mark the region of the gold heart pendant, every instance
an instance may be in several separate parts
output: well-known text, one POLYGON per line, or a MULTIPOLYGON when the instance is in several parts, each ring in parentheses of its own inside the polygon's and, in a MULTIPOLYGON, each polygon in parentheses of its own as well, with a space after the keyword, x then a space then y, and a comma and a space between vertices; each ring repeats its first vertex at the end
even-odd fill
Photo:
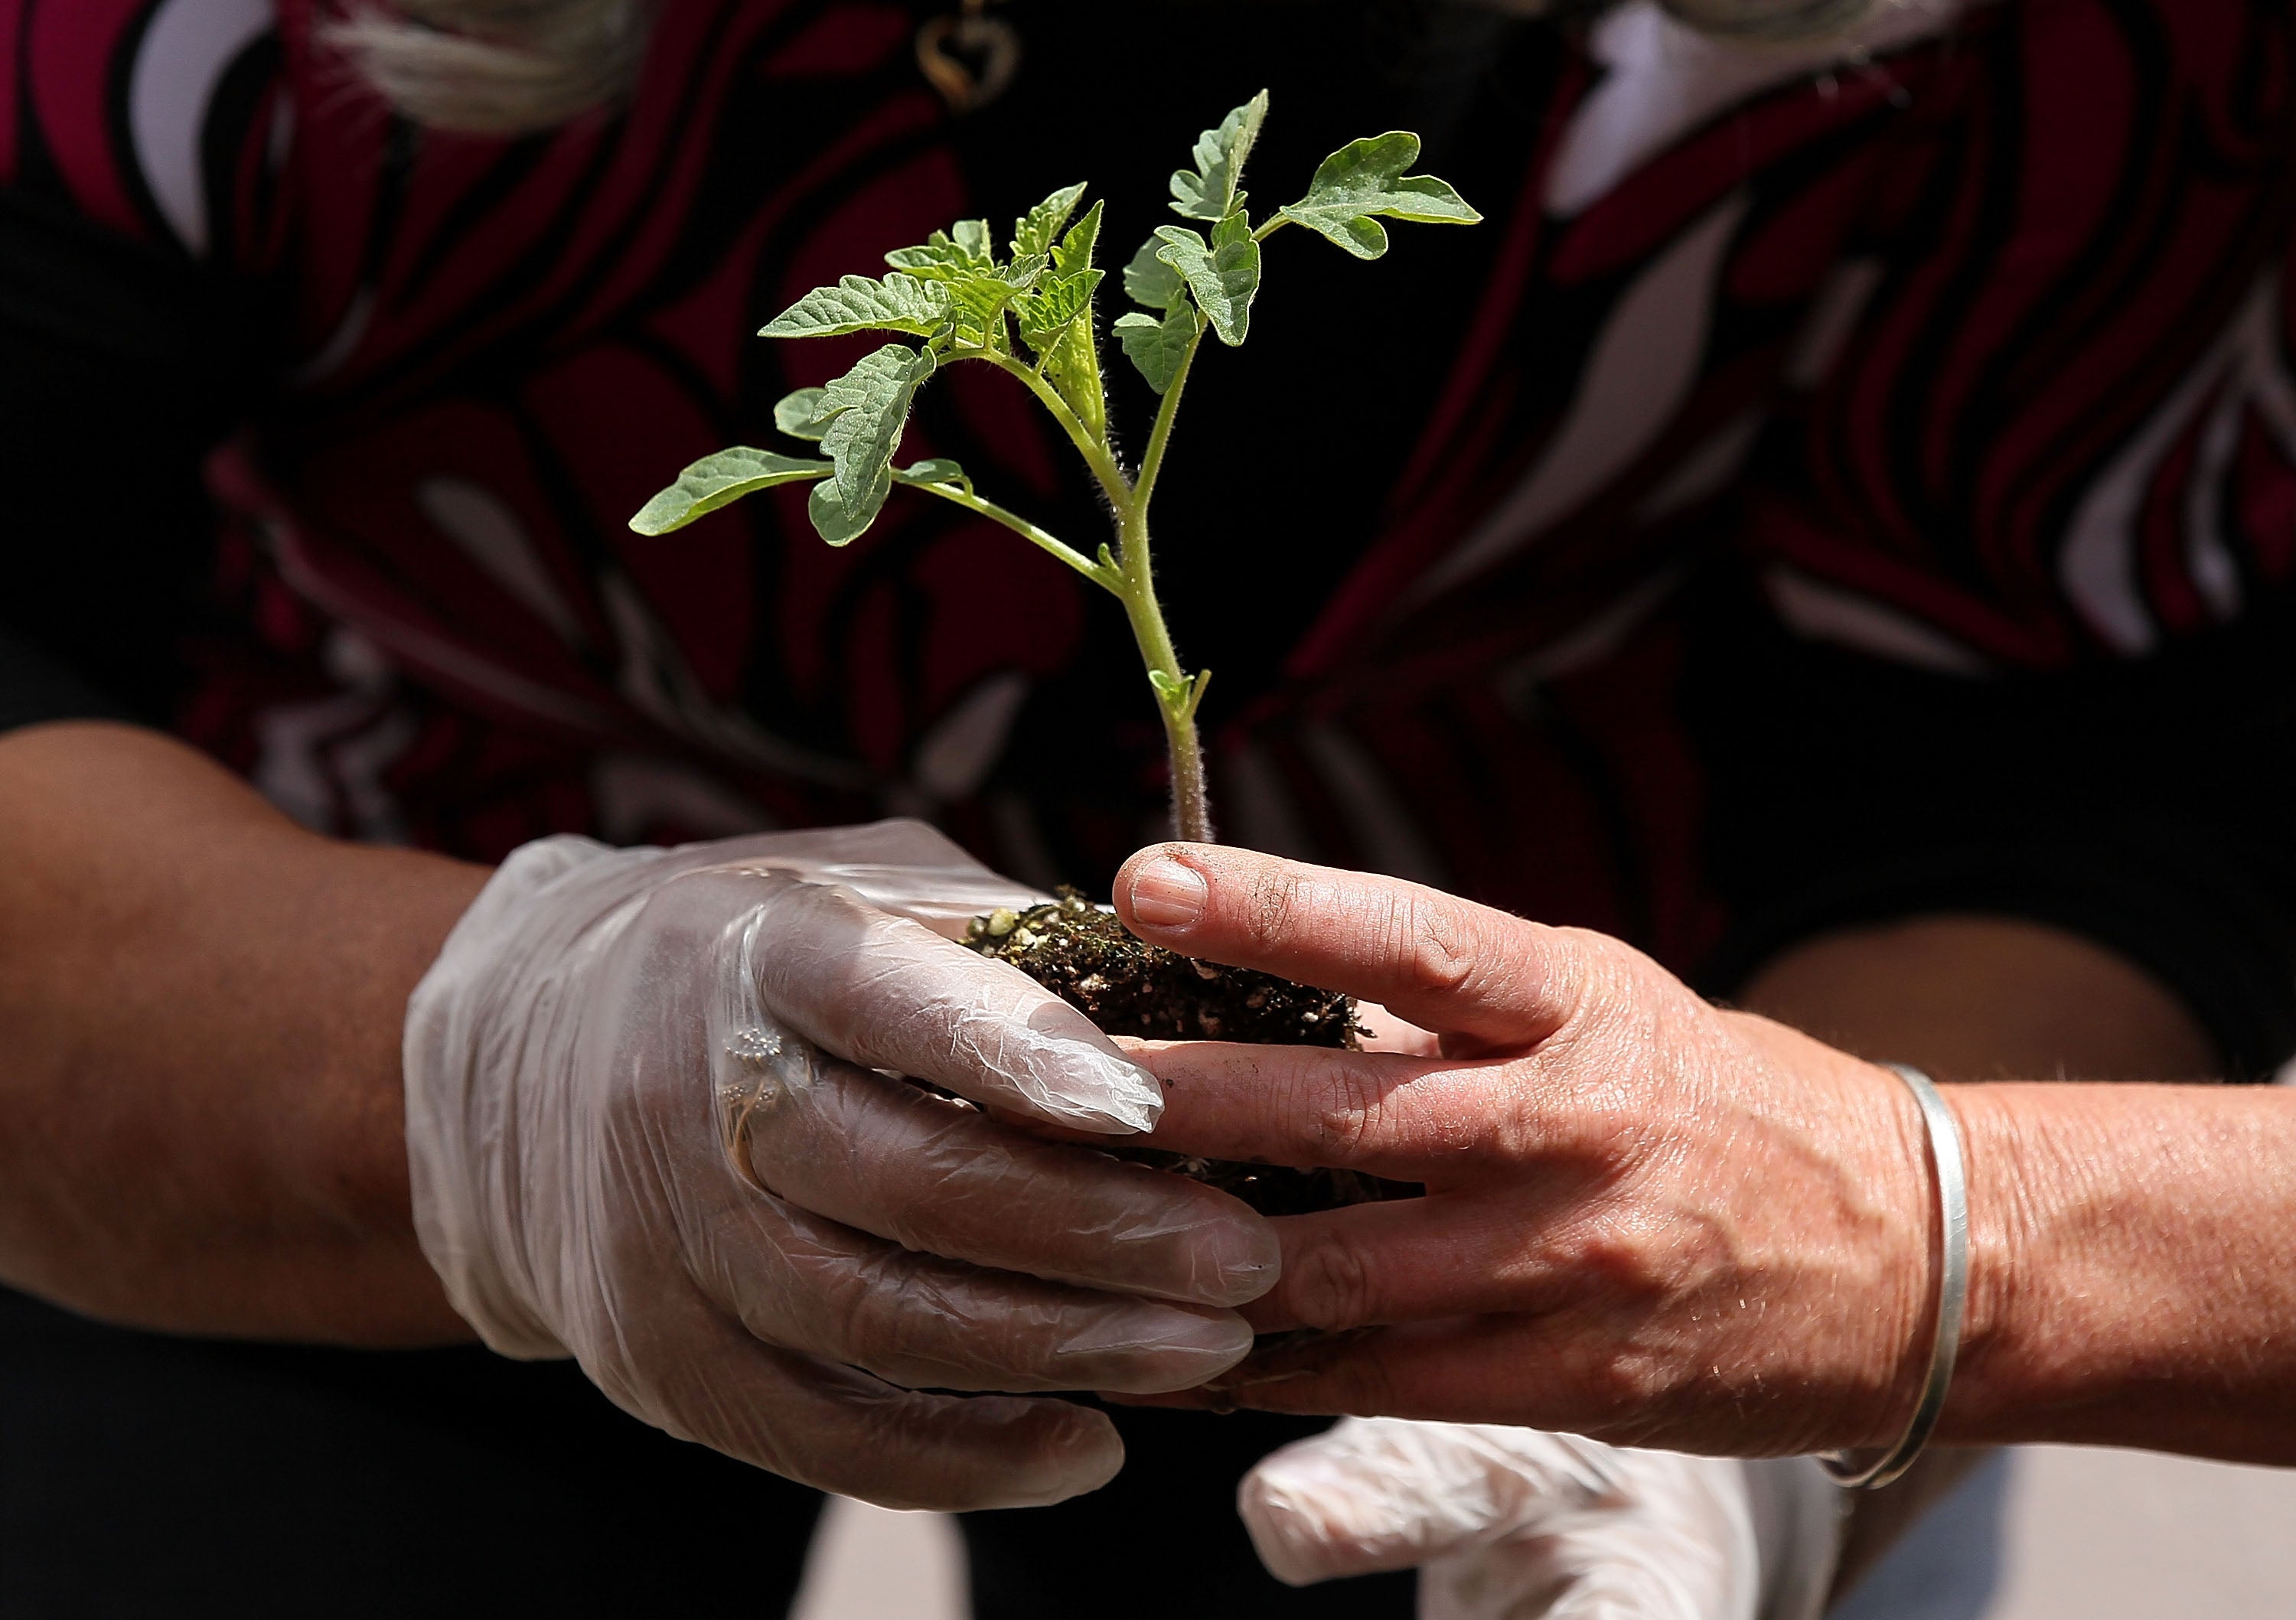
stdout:
POLYGON ((1021 39, 1008 22, 982 13, 979 0, 972 0, 963 15, 932 18, 919 29, 914 45, 920 70, 954 112, 962 115, 988 104, 1004 93, 1018 71, 1021 53, 1021 39))

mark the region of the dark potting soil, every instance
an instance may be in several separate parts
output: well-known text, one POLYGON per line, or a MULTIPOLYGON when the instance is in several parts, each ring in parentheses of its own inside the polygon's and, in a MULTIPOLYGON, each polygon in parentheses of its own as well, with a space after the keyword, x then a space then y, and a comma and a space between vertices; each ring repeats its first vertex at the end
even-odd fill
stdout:
MULTIPOLYGON (((971 923, 966 942, 982 953, 1011 963, 1082 1011, 1109 1035, 1166 1040, 1214 1040, 1264 1044, 1354 1048, 1357 1027, 1349 998, 1256 970, 1201 962, 1144 943, 1073 889, 1062 888, 1058 900, 1021 912, 999 911, 971 923)), ((1293 1168, 1209 1159, 1142 1148, 1111 1149, 1124 1158, 1183 1173, 1230 1193, 1265 1215, 1295 1214, 1407 1194, 1415 1190, 1350 1171, 1293 1168)))

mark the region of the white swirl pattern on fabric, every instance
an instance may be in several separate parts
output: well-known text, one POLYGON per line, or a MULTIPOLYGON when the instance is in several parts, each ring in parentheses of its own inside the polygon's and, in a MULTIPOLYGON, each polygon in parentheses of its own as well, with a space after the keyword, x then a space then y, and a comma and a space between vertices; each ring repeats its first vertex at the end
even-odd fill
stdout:
POLYGON ((2094 482, 2068 525, 2058 563, 2066 592, 2098 634, 2124 656, 2140 656, 2154 648, 2160 636, 2138 578, 2138 520, 2162 461, 2203 409, 2212 413, 2200 446, 2201 472, 2191 479, 2185 505, 2185 543, 2194 577, 2214 613, 2227 618, 2239 610, 2238 577, 2221 529, 2219 492, 2243 412, 2251 410, 2291 457, 2296 457, 2296 378, 2290 373, 2276 301, 2284 268, 2274 264, 2261 275, 2252 294, 2222 335, 2094 482))
POLYGON ((129 121, 137 162, 154 200, 183 245, 195 256, 205 256, 211 245, 212 209, 201 168, 204 144, 201 135, 216 91, 231 67, 277 26, 270 0, 162 0, 146 24, 135 62, 129 94, 129 121))

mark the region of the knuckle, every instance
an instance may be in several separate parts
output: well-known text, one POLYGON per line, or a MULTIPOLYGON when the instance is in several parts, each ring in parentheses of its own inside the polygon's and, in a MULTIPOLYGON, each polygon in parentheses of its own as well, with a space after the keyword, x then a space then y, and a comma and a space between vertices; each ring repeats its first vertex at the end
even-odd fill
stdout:
POLYGON ((1660 1407, 1671 1387, 1670 1370, 1664 1358, 1646 1346, 1628 1341, 1589 1349, 1574 1381, 1581 1391, 1589 1414, 1608 1424, 1632 1423, 1660 1407))
POLYGON ((1398 981, 1411 991, 1426 995, 1453 995, 1469 988, 1484 964, 1471 930, 1451 907, 1437 903, 1432 896, 1412 891, 1397 900, 1390 913, 1390 954, 1398 981))
POLYGON ((1604 1221, 1581 1227, 1555 1243, 1552 1253, 1557 1270, 1576 1280, 1584 1297, 1644 1300, 1669 1292, 1669 1265, 1630 1223, 1604 1221))
POLYGON ((1308 1123, 1308 1144, 1320 1164, 1342 1167, 1355 1164, 1369 1149, 1377 1133, 1385 1093, 1374 1076, 1343 1067, 1327 1086, 1317 1085, 1312 1095, 1298 1099, 1286 1114, 1308 1123))
POLYGON ((1530 1162, 1554 1158, 1566 1140, 1525 1091, 1516 1076, 1501 1073, 1486 1076, 1480 1085, 1461 1092, 1472 1103, 1461 1112, 1474 1122, 1471 1129, 1430 1132, 1431 1140, 1439 1142, 1448 1174, 1475 1177, 1520 1177, 1530 1162))
POLYGON ((1329 1330, 1355 1327, 1373 1321, 1378 1305, 1370 1269, 1360 1248, 1333 1234, 1322 1234, 1286 1262, 1285 1277, 1294 1313, 1305 1326, 1329 1330))
POLYGON ((1565 949, 1558 954, 1568 981, 1554 1000, 1563 1010, 1556 1035, 1559 1046, 1603 1054, 1613 1081, 1633 1068, 1640 1055, 1654 1050, 1659 1019, 1669 998, 1643 970, 1648 960, 1609 937, 1578 929, 1561 930, 1565 949))
POLYGON ((1563 992, 1556 999, 1582 1015, 1595 1015, 1635 1005, 1630 978, 1611 938, 1589 930, 1570 928, 1555 930, 1557 972, 1563 992))
POLYGON ((1681 982, 1643 953, 1611 936, 1576 928, 1556 930, 1566 945, 1575 982, 1573 1000, 1579 1005, 1623 1011, 1639 1010, 1648 1012, 1673 1010, 1692 998, 1681 982))
POLYGON ((1684 1371, 1683 1318, 1697 1322, 1695 1299, 1705 1280, 1698 1256, 1685 1253, 1650 1223, 1628 1218, 1600 1222, 1549 1242, 1546 1259, 1557 1277, 1564 1303, 1553 1319, 1563 1385, 1573 1391, 1587 1420, 1603 1424, 1607 1436, 1662 1413, 1678 1392, 1684 1371))
POLYGON ((1300 885, 1300 876, 1286 865, 1275 865, 1259 873, 1251 881, 1244 925, 1253 944, 1263 948, 1281 945, 1291 930, 1291 920, 1297 905, 1300 885))

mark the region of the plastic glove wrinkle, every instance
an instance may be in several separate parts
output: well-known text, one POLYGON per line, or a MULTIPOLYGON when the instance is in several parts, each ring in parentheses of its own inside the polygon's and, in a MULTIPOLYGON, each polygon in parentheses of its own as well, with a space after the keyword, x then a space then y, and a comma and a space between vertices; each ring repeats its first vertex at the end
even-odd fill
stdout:
POLYGON ((1023 1138, 980 1112, 851 1065, 831 1065, 827 1079, 777 1097, 771 1129, 749 1132, 747 1158, 757 1182, 822 1215, 910 1248, 1080 1286, 1218 1306, 1239 1305, 1266 1291, 1281 1267, 1273 1231, 1241 1219, 1233 1199, 1184 1179, 1109 1159, 1091 1150, 1023 1138))
POLYGON ((1151 1129, 1162 1110, 1161 1087, 1083 1017, 1008 965, 983 958, 914 921, 866 906, 847 890, 805 883, 776 899, 773 928, 777 948, 757 958, 758 994, 765 1006, 806 1038, 858 1064, 931 1081, 970 1100, 1103 1134, 1130 1134, 1151 1129))
POLYGON ((1102 1387, 1156 1391, 1186 1387, 1234 1363, 1250 1348, 1250 1328, 1233 1313, 1142 1300, 998 1273, 862 1240, 844 1226, 778 1200, 754 1201, 720 1212, 693 1245, 701 1289, 762 1338, 787 1348, 854 1365, 902 1388, 1020 1393, 1102 1387))
POLYGON ((1045 1036, 997 966, 860 899, 857 884, 885 892, 910 857, 947 858, 946 880, 917 879, 927 896, 1012 890, 920 829, 889 826, 659 851, 613 851, 583 839, 549 839, 516 853, 470 910, 410 1002, 406 1035, 408 1147, 418 1233, 456 1305, 492 1346, 513 1356, 574 1356, 618 1404, 671 1432, 816 1485, 895 1505, 950 1509, 1050 1502, 1105 1483, 1122 1452, 1105 1418, 1064 1403, 928 1392, 1098 1387, 1152 1394, 1201 1380, 1244 1354, 1250 1331, 1224 1304, 1255 1264, 1273 1277, 1275 1236, 1246 1211, 1206 1205, 1203 1190, 1036 1138, 874 1072, 917 1055, 1001 1103, 1038 1091, 1038 1111, 1111 1129, 1146 1081, 1107 1048, 1045 1036), (1192 1303, 1077 1285, 1148 1276, 1192 1303), (975 1264, 938 1240, 962 1227, 1004 1264, 975 1264), (834 855, 848 888, 820 883, 823 855, 834 855))

